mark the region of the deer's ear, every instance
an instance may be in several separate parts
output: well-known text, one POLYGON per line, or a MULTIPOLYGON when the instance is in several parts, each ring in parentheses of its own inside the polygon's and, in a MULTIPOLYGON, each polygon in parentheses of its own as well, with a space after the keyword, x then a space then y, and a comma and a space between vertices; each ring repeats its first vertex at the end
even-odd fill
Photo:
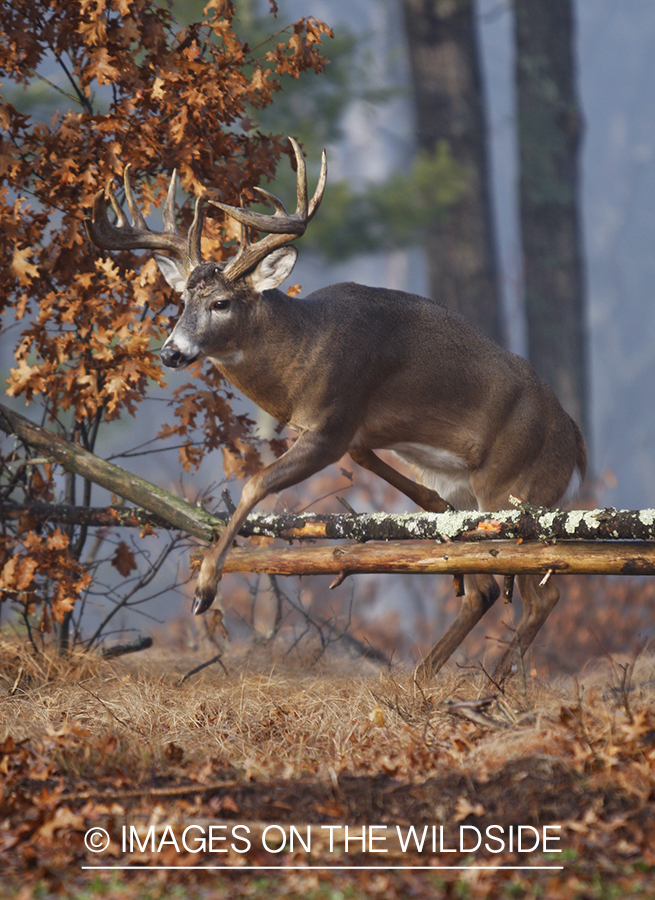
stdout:
POLYGON ((291 273, 296 261, 298 252, 296 247, 288 246, 277 249, 264 258, 250 275, 251 284, 259 292, 276 288, 291 273))
POLYGON ((155 253, 153 255, 162 274, 169 285, 171 287, 179 293, 183 292, 185 288, 187 280, 187 276, 175 259, 155 253))

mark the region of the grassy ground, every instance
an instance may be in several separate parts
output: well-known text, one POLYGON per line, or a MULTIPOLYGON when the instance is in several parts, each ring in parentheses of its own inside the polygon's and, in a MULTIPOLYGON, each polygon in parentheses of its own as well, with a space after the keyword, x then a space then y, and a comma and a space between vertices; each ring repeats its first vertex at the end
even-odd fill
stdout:
POLYGON ((655 658, 606 662, 563 680, 516 679, 501 692, 473 670, 453 670, 422 691, 404 670, 383 670, 333 653, 317 666, 267 650, 230 664, 230 675, 212 666, 180 685, 180 676, 199 660, 150 652, 125 662, 35 660, 19 644, 0 643, 0 896, 19 898, 56 896, 136 898, 173 897, 434 898, 541 897, 556 898, 655 897, 655 658), (560 841, 524 854, 490 841, 487 827, 506 837, 521 824, 526 835, 541 834, 547 825, 560 841), (103 828, 110 842, 103 852, 88 850, 84 839, 91 828, 103 828), (403 844, 411 827, 427 837, 422 854, 403 844), (214 825, 214 853, 200 843, 214 825), (471 851, 477 829, 484 836, 481 848, 471 851), (137 869, 85 869, 97 865, 141 867, 137 869), (246 871, 199 867, 245 865, 246 871), (123 834, 139 837, 137 843, 123 845, 123 834))

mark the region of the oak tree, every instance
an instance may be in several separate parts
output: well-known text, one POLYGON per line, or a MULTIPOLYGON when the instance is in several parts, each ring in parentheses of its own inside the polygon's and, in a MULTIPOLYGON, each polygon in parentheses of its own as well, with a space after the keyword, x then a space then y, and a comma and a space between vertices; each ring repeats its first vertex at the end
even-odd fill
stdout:
MULTIPOLYGON (((283 28, 271 19, 271 37, 252 47, 236 31, 234 5, 228 0, 210 0, 201 19, 181 28, 166 5, 146 0, 0 0, 0 233, 0 301, 5 345, 11 340, 13 362, 7 384, 7 395, 41 405, 44 421, 93 452, 104 424, 137 412, 151 385, 165 384, 156 349, 169 329, 169 306, 176 303, 151 260, 142 265, 130 251, 103 257, 85 236, 82 224, 98 191, 121 178, 127 164, 145 216, 163 203, 172 169, 178 172, 185 198, 210 197, 234 204, 253 198, 252 187, 272 177, 281 154, 287 153, 287 136, 257 130, 256 113, 273 102, 282 77, 324 71, 321 43, 331 30, 320 21, 308 17, 283 28), (50 103, 27 110, 28 90, 38 84, 45 89, 50 103)), ((68 643, 71 612, 93 580, 85 527, 38 524, 27 515, 18 520, 6 518, 0 534, 0 599, 18 601, 29 620, 47 630, 53 618, 59 625, 60 644, 68 643)), ((181 438, 180 460, 186 468, 197 466, 208 451, 222 447, 227 470, 245 473, 258 463, 249 418, 232 413, 229 394, 218 382, 216 374, 208 371, 174 391, 169 425, 164 433, 181 438)), ((5 439, 1 457, 0 504, 54 499, 55 467, 46 460, 31 458, 25 446, 5 439)), ((227 258, 234 235, 219 213, 207 212, 202 251, 219 259, 227 258)), ((65 502, 90 504, 91 484, 70 473, 65 475, 65 502)), ((119 540, 109 561, 123 578, 138 565, 129 546, 119 540)), ((191 222, 191 204, 187 198, 179 212, 182 230, 191 222)))

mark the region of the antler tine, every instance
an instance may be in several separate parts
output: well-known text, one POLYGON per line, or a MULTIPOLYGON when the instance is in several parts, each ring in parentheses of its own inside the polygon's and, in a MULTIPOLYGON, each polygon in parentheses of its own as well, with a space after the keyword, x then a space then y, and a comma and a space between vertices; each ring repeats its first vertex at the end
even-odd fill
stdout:
MULTIPOLYGON (((193 222, 187 236, 187 247, 190 266, 189 271, 202 263, 201 250, 201 238, 203 218, 199 197, 196 202, 193 222)), ((175 216, 175 197, 179 179, 175 168, 172 175, 162 215, 165 233, 178 235, 178 231, 175 216)))
POLYGON ((278 211, 286 216, 290 216, 281 200, 265 189, 258 186, 256 186, 252 189, 263 196, 278 211))
POLYGON ((125 167, 123 176, 125 196, 129 211, 132 218, 133 226, 138 232, 145 232, 149 231, 144 218, 134 199, 129 178, 129 174, 131 167, 131 163, 128 163, 125 167))
POLYGON ((130 228, 126 218, 109 184, 105 190, 101 190, 95 193, 91 218, 85 216, 84 223, 85 229, 90 240, 101 249, 122 249, 124 245, 124 238, 123 231, 130 228), (106 194, 117 217, 117 225, 112 225, 107 217, 106 200, 106 194), (115 242, 121 238, 120 244, 115 242))
POLYGON ((108 180, 105 191, 101 191, 96 194, 94 200, 94 219, 95 217, 95 209, 96 203, 102 203, 102 208, 104 212, 106 198, 108 198, 116 217, 118 227, 123 227, 129 224, 122 208, 119 203, 113 190, 111 180, 108 180))
POLYGON ((177 170, 174 168, 171 178, 165 203, 163 208, 162 215, 164 226, 164 232, 169 233, 177 234, 178 231, 175 219, 175 198, 178 182, 177 170))
POLYGON ((223 276, 232 281, 251 270, 257 263, 274 250, 293 240, 304 233, 308 222, 316 212, 323 196, 327 177, 327 164, 325 151, 323 151, 320 176, 316 190, 309 205, 307 201, 307 184, 305 160, 300 147, 291 136, 289 139, 297 161, 297 206, 295 214, 289 214, 280 199, 262 188, 255 188, 275 209, 275 213, 271 215, 259 213, 240 207, 233 207, 218 201, 209 201, 241 224, 241 239, 239 251, 228 263, 223 271, 223 276), (247 226, 267 233, 266 237, 253 245, 247 239, 247 226))
POLYGON ((194 218, 189 230, 187 240, 188 256, 192 269, 198 266, 202 263, 201 248, 201 237, 202 233, 203 217, 200 198, 196 199, 194 218))
POLYGON ((296 216, 301 216, 305 221, 307 218, 307 182, 305 161, 300 146, 293 137, 289 137, 296 158, 297 166, 297 199, 296 216))
MULTIPOLYGON (((245 250, 251 246, 251 241, 248 228, 245 223, 241 222, 240 225, 239 248, 245 250)), ((243 194, 240 197, 240 206, 243 207, 243 194)))
POLYGON ((163 212, 164 232, 154 232, 149 229, 133 195, 129 178, 129 164, 124 171, 125 198, 134 224, 130 225, 109 183, 106 192, 117 219, 116 224, 109 223, 104 190, 95 194, 92 217, 84 222, 89 239, 99 248, 105 250, 144 249, 155 251, 162 251, 179 259, 187 274, 201 263, 201 246, 202 214, 199 200, 197 201, 194 219, 186 240, 179 235, 176 227, 174 209, 177 174, 173 173, 163 212))
POLYGON ((318 181, 317 186, 311 201, 310 200, 307 216, 307 221, 311 220, 318 209, 322 200, 327 180, 327 159, 325 150, 323 148, 321 160, 321 168, 318 181))
POLYGON ((318 209, 325 187, 327 175, 327 166, 325 152, 323 150, 321 171, 316 191, 308 208, 307 197, 307 185, 305 161, 300 146, 291 136, 289 140, 293 148, 297 163, 297 206, 295 214, 289 214, 281 201, 264 189, 259 187, 254 188, 273 205, 276 211, 272 216, 239 207, 233 207, 219 201, 211 200, 209 201, 238 222, 270 234, 291 234, 299 236, 304 233, 307 223, 318 209))
POLYGON ((257 188, 256 190, 268 199, 276 209, 275 214, 269 215, 252 211, 242 207, 233 207, 220 201, 210 200, 211 204, 218 207, 229 216, 242 224, 270 234, 287 234, 302 235, 305 229, 305 221, 288 213, 279 199, 263 189, 257 188))

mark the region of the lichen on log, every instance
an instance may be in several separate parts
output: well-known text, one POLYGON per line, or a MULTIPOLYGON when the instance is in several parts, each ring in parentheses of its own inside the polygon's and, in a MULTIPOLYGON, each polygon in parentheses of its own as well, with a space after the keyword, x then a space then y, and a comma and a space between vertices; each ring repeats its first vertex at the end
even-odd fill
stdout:
MULTIPOLYGON (((491 512, 461 511, 394 514, 380 513, 318 515, 311 513, 277 515, 256 513, 249 516, 241 531, 242 536, 264 536, 295 540, 351 540, 359 543, 419 540, 442 542, 476 542, 492 540, 515 540, 548 542, 582 540, 655 541, 655 509, 619 510, 614 509, 570 510, 547 509, 516 501, 516 509, 491 512)), ((136 505, 132 507, 89 508, 50 504, 4 505, 0 513, 6 519, 28 516, 40 523, 47 520, 94 526, 170 527, 181 530, 196 538, 211 542, 224 529, 228 516, 224 514, 214 515, 115 465, 54 434, 0 404, 0 430, 14 434, 49 458, 136 505)))

